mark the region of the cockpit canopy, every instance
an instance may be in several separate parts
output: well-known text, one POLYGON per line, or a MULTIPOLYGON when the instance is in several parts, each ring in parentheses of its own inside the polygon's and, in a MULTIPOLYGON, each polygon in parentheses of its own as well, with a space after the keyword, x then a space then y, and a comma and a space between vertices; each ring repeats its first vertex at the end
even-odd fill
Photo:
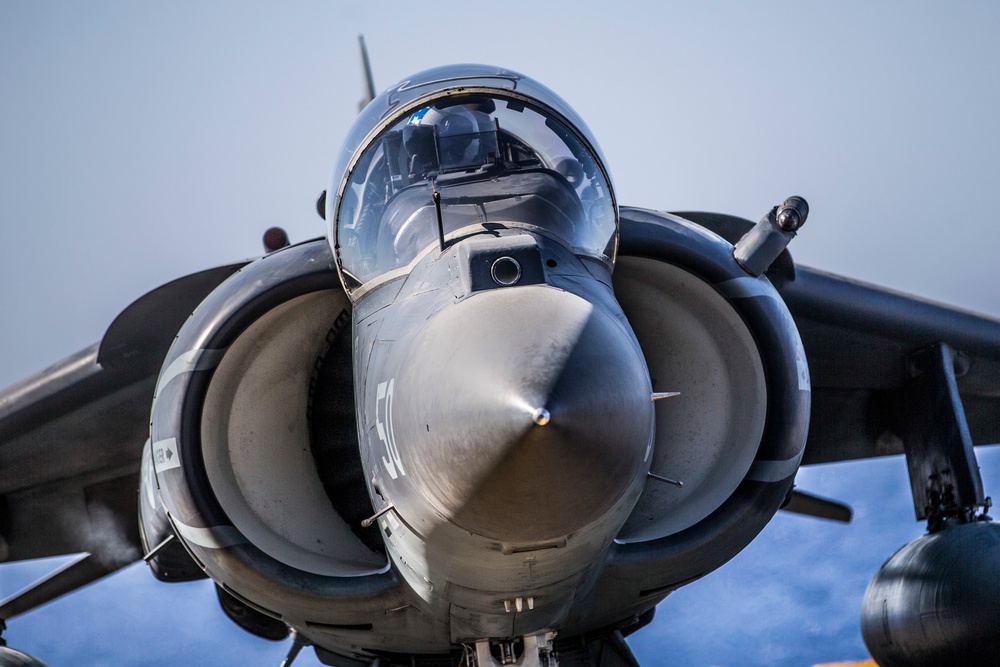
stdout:
MULTIPOLYGON (((442 77, 429 76, 427 87, 436 82, 436 90, 415 99, 411 105, 391 104, 392 88, 371 104, 390 103, 381 123, 354 152, 355 158, 336 185, 337 196, 326 218, 332 222, 331 237, 348 291, 402 269, 439 243, 439 225, 448 240, 506 228, 524 228, 557 239, 578 254, 596 258, 611 266, 617 241, 617 213, 611 187, 594 144, 586 134, 549 105, 519 92, 517 88, 534 88, 551 96, 555 105, 566 105, 547 90, 514 74, 486 68, 502 85, 453 88, 454 80, 441 84, 442 77)), ((402 84, 419 89, 411 80, 402 84)), ((490 80, 482 71, 478 78, 490 80)))

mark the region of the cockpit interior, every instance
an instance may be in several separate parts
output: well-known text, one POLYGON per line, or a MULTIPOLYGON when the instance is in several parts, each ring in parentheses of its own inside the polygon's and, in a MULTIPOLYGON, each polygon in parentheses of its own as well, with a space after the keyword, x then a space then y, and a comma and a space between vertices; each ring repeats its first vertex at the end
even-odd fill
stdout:
POLYGON ((439 241, 439 235, 454 239, 505 228, 525 228, 556 239, 577 253, 612 264, 616 228, 614 204, 607 179, 597 159, 571 129, 554 114, 518 99, 482 94, 460 94, 447 97, 405 114, 370 142, 353 167, 339 207, 337 223, 338 254, 349 290, 408 265, 439 241))

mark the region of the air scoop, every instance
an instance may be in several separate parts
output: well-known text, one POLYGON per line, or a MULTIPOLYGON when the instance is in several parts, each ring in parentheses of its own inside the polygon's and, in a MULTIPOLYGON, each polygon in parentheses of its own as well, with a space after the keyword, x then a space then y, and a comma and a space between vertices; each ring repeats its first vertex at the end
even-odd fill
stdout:
POLYGON ((394 386, 393 429, 407 472, 407 497, 394 499, 401 515, 428 507, 468 532, 509 543, 534 543, 559 539, 602 520, 614 508, 627 514, 639 493, 649 465, 653 428, 653 409, 649 375, 634 335, 605 309, 571 293, 542 285, 484 292, 441 310, 418 334, 407 353, 394 386))

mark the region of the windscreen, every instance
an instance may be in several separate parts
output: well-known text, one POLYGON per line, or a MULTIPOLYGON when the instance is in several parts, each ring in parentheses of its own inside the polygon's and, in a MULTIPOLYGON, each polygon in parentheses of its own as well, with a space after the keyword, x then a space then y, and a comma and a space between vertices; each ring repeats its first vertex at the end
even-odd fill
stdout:
POLYGON ((472 234, 500 227, 529 228, 562 241, 575 252, 611 262, 616 229, 614 206, 607 181, 595 158, 563 122, 519 100, 481 95, 459 95, 425 106, 399 120, 371 142, 354 165, 337 213, 337 245, 343 271, 358 286, 405 265, 439 242, 438 215, 433 193, 440 197, 440 221, 446 236, 472 234))

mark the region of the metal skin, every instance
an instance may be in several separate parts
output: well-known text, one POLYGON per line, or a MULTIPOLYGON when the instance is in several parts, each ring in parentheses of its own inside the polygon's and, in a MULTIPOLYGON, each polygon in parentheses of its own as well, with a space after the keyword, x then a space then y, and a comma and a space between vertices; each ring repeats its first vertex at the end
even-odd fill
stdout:
MULTIPOLYGON (((654 413, 649 376, 640 349, 611 290, 608 274, 594 276, 566 249, 541 235, 519 234, 474 240, 476 247, 466 254, 461 243, 445 253, 427 256, 405 280, 378 288, 393 291, 392 304, 365 316, 364 300, 355 307, 356 350, 355 385, 364 407, 359 416, 363 459, 376 507, 394 507, 377 520, 395 567, 426 603, 451 614, 451 642, 472 642, 481 637, 533 634, 563 625, 571 598, 585 592, 603 555, 627 518, 642 489, 651 458, 654 413), (538 275, 543 259, 564 268, 535 284, 469 291, 454 266, 465 254, 472 263, 485 256, 487 266, 516 248, 539 264, 528 269, 538 275)), ((364 298, 380 299, 376 291, 364 298)))
POLYGON ((1000 558, 1000 525, 989 520, 967 523, 953 523, 938 531, 923 536, 904 546, 883 564, 867 588, 862 603, 861 626, 863 638, 872 655, 882 667, 942 667, 949 665, 980 667, 995 665, 1000 654, 1000 580, 997 576, 996 564, 1000 558))
MULTIPOLYGON (((439 237, 407 264, 359 282, 341 267, 335 220, 352 168, 348 165, 337 196, 326 203, 332 244, 317 240, 281 249, 239 270, 204 301, 179 331, 157 382, 140 508, 147 551, 172 531, 195 566, 180 570, 159 553, 150 557, 155 573, 165 579, 208 574, 217 584, 228 616, 260 636, 282 636, 285 626, 329 664, 364 665, 379 656, 389 664, 464 659, 489 664, 553 665, 603 652, 613 664, 633 664, 621 635, 648 622, 653 606, 672 590, 719 567, 754 538, 789 494, 808 430, 809 382, 802 346, 790 315, 766 278, 748 275, 734 257, 732 244, 680 218, 631 209, 624 216, 619 273, 611 276, 618 235, 596 247, 577 246, 544 215, 447 228, 455 194, 436 197, 439 237)), ((400 116, 472 80, 485 95, 492 75, 467 65, 452 72, 431 71, 393 88, 372 103, 350 136, 358 139, 350 165, 400 116), (399 94, 414 97, 387 105, 389 116, 372 111, 399 94)), ((595 143, 562 101, 520 75, 501 71, 499 95, 518 95, 510 106, 534 105, 576 135, 570 142, 596 159, 589 178, 605 174, 595 143)), ((494 179, 490 201, 535 201, 505 187, 544 180, 549 171, 533 167, 530 179, 494 179)))
MULTIPOLYGON (((784 249, 809 209, 793 197, 758 223, 703 211, 675 215, 618 207, 600 149, 575 113, 548 89, 512 71, 464 64, 416 74, 373 99, 352 128, 319 208, 330 225, 328 237, 286 247, 266 243, 267 256, 190 275, 153 290, 122 311, 99 343, 0 392, 3 521, 0 560, 18 560, 74 553, 81 555, 0 604, 0 632, 6 621, 144 557, 163 582, 212 577, 224 613, 248 632, 270 639, 293 638, 285 666, 308 644, 324 664, 353 667, 403 665, 635 667, 624 637, 650 622, 656 605, 672 591, 720 567, 748 544, 786 502, 797 503, 792 484, 798 465, 906 453, 916 509, 931 531, 887 560, 865 595, 864 638, 881 664, 994 664, 997 652, 997 533, 977 470, 973 446, 1000 440, 1000 322, 796 265, 784 249)), ((844 515, 844 508, 813 498, 806 512, 819 516, 844 515)), ((42 664, 0 647, 0 664, 42 664)))
POLYGON ((48 667, 47 663, 45 663, 23 652, 4 646, 0 646, 0 667, 48 667))
POLYGON ((904 410, 900 426, 910 476, 912 496, 917 518, 927 520, 928 533, 902 548, 879 569, 866 591, 862 606, 862 635, 871 653, 882 666, 993 665, 1000 651, 1000 584, 995 572, 1000 553, 1000 528, 986 515, 993 501, 985 496, 966 416, 958 389, 958 377, 969 372, 969 361, 945 343, 939 342, 910 354, 910 379, 902 390, 904 410))

